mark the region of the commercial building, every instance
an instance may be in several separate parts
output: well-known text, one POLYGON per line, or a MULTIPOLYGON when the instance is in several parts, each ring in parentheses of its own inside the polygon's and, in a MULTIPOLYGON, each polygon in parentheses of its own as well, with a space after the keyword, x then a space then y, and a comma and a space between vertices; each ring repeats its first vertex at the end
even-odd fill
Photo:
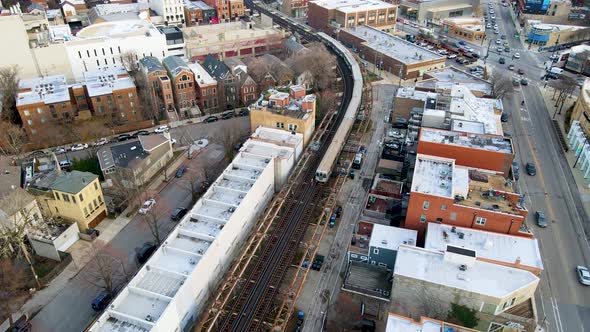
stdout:
POLYGON ((214 55, 208 54, 202 64, 202 65, 209 74, 212 77, 216 80, 218 85, 217 90, 219 110, 228 110, 237 108, 240 101, 240 83, 238 79, 224 62, 217 59, 214 55))
POLYGON ((308 0, 284 0, 281 8, 282 12, 290 16, 298 18, 307 17, 308 9, 308 0))
POLYGON ((157 57, 150 56, 139 59, 139 67, 149 86, 153 110, 152 109, 153 114, 159 114, 164 115, 166 111, 171 112, 174 110, 175 105, 174 98, 174 94, 171 81, 166 70, 157 57))
POLYGON ((447 245, 444 252, 435 251, 411 246, 401 245, 398 251, 393 279, 392 296, 396 304, 402 304, 410 308, 419 307, 424 300, 419 300, 420 294, 428 294, 429 301, 435 301, 441 308, 441 312, 447 312, 452 303, 463 305, 482 313, 496 315, 532 298, 539 282, 539 278, 529 271, 486 262, 478 259, 478 251, 447 245))
POLYGON ((148 2, 151 10, 152 10, 160 16, 163 17, 165 25, 183 25, 185 21, 183 5, 183 0, 152 0, 148 2))
POLYGON ((530 271, 538 277, 543 269, 543 263, 537 239, 520 237, 511 235, 489 232, 468 228, 435 223, 428 223, 424 248, 441 252, 445 251, 448 245, 460 248, 474 250, 478 253, 476 259, 487 262, 530 271))
POLYGON ((90 328, 91 332, 124 331, 162 331, 187 330, 191 327, 224 274, 231 265, 236 254, 241 250, 241 246, 250 233, 257 219, 275 192, 275 183, 288 173, 296 161, 294 148, 270 141, 260 142, 250 139, 230 164, 191 209, 134 277, 90 328))
POLYGON ((447 18, 464 17, 470 17, 475 16, 474 8, 480 7, 480 0, 402 0, 400 3, 400 13, 409 18, 418 22, 422 25, 426 25, 430 21, 439 22, 443 19, 447 18))
POLYGON ((252 131, 259 127, 269 127, 299 133, 303 135, 303 141, 306 146, 310 142, 315 129, 316 103, 316 98, 314 94, 305 95, 305 89, 298 86, 292 86, 289 93, 281 92, 274 90, 269 90, 253 104, 249 106, 250 114, 250 126, 252 131))
POLYGON ((194 1, 184 0, 184 10, 186 22, 187 27, 198 25, 205 23, 216 23, 216 9, 210 6, 202 1, 194 1))
POLYGON ((27 189, 29 193, 35 195, 40 204, 40 208, 48 215, 61 218, 68 223, 77 223, 79 230, 83 232, 87 229, 96 227, 106 216, 106 207, 99 180, 97 175, 87 172, 74 171, 68 172, 64 172, 58 170, 47 173, 42 173, 32 181, 27 189))
POLYGON ((411 43, 400 38, 374 28, 366 26, 359 26, 354 28, 341 29, 339 35, 339 39, 344 43, 357 49, 361 57, 366 60, 377 65, 380 69, 391 73, 404 79, 415 78, 421 76, 428 71, 445 67, 446 57, 411 43))
POLYGON ((354 234, 348 250, 348 257, 349 261, 361 262, 382 267, 392 271, 394 268, 398 249, 401 244, 412 245, 416 245, 417 231, 406 229, 382 225, 363 221, 359 221, 356 233, 354 234))
POLYGON ((120 123, 135 122, 143 120, 135 85, 133 81, 128 75, 127 71, 121 68, 114 68, 84 72, 85 79, 84 86, 86 93, 86 100, 89 101, 90 109, 95 117, 101 117, 105 118, 110 117, 110 123, 120 123))
POLYGON ((471 168, 456 165, 455 159, 451 159, 418 154, 416 159, 405 223, 406 228, 418 230, 419 239, 423 239, 428 222, 434 222, 520 236, 532 237, 525 224, 528 211, 523 204, 524 197, 515 191, 511 182, 489 170, 471 168))
POLYGON ((526 42, 533 48, 560 46, 572 46, 584 41, 590 40, 590 27, 584 26, 563 25, 543 23, 541 20, 526 20, 524 30, 527 38, 526 42))
POLYGON ((482 97, 491 97, 492 93, 492 85, 490 82, 454 67, 450 66, 436 70, 425 72, 421 81, 416 82, 415 86, 416 90, 450 94, 453 85, 459 84, 468 88, 474 96, 481 98, 482 97))
POLYGON ((420 317, 420 321, 415 321, 414 319, 392 313, 389 313, 386 326, 385 332, 438 332, 442 331, 447 332, 475 332, 478 330, 467 328, 453 324, 438 320, 426 317, 420 317))
POLYGON ((415 87, 411 86, 403 87, 398 88, 394 100, 394 108, 392 117, 395 118, 401 117, 409 120, 412 116, 412 111, 417 110, 423 110, 428 105, 435 103, 438 94, 433 92, 429 92, 417 90, 415 87))
POLYGON ((148 182, 156 173, 172 159, 173 155, 169 134, 153 134, 151 135, 140 135, 138 138, 105 146, 101 148, 97 151, 97 155, 101 169, 106 179, 111 181, 116 185, 126 188, 136 188, 141 186, 148 182))
POLYGON ((97 4, 88 11, 88 18, 91 24, 113 21, 132 20, 150 20, 150 12, 149 5, 147 3, 127 3, 125 4, 119 3, 97 4))
POLYGON ((492 170, 507 178, 513 161, 515 157, 515 153, 511 138, 501 136, 450 131, 432 128, 422 127, 419 134, 417 152, 422 154, 455 159, 455 163, 458 165, 476 168, 492 170))
POLYGON ((448 35, 464 40, 471 42, 480 42, 484 40, 486 28, 484 19, 475 17, 469 18, 459 17, 461 18, 448 18, 443 20, 443 24, 444 30, 448 35))
POLYGON ((308 2, 308 9, 307 18, 309 25, 316 29, 326 31, 333 31, 337 29, 348 28, 365 25, 381 29, 395 29, 397 14, 397 6, 393 4, 377 0, 319 0, 308 2))
POLYGON ((586 76, 590 75, 590 45, 578 45, 572 47, 569 54, 565 64, 565 68, 576 73, 586 75, 586 76))
POLYGON ((196 96, 198 105, 201 111, 205 114, 217 113, 218 107, 217 81, 211 77, 211 76, 199 63, 190 63, 188 66, 194 74, 196 86, 196 96))
POLYGON ((229 22, 230 20, 234 20, 240 17, 244 16, 245 10, 244 4, 243 0, 204 0, 205 3, 212 7, 216 9, 216 14, 217 18, 221 23, 225 22, 229 22))
POLYGON ((196 89, 195 79, 193 71, 189 67, 182 59, 176 56, 169 56, 163 59, 162 64, 166 68, 172 87, 174 93, 176 109, 178 111, 188 114, 187 110, 196 106, 197 106, 196 89))
POLYGON ((253 22, 238 21, 234 22, 188 27, 183 29, 187 57, 193 61, 197 61, 202 62, 209 53, 221 60, 232 57, 254 56, 281 49, 282 42, 286 35, 285 31, 270 25, 266 26, 257 24, 253 22))

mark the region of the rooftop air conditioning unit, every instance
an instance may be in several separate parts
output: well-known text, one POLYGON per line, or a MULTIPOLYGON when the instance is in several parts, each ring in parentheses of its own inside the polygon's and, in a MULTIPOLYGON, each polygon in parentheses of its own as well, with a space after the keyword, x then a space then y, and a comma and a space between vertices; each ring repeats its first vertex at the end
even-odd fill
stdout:
POLYGON ((454 225, 451 230, 452 233, 456 233, 456 228, 454 225))
POLYGON ((234 212, 235 210, 235 208, 233 207, 229 207, 228 210, 228 212, 234 212))
POLYGON ((467 265, 463 264, 462 263, 459 267, 459 270, 464 271, 468 270, 467 269, 467 265))
POLYGON ((457 232, 459 239, 464 239, 465 234, 463 232, 459 232, 458 234, 457 232))

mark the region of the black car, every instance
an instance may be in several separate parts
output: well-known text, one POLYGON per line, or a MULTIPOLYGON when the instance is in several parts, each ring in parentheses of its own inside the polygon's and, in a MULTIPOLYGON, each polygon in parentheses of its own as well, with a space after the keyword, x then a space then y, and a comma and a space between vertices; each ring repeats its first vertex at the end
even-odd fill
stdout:
POLYGON ((214 122, 219 120, 220 119, 216 116, 210 116, 206 118, 202 121, 205 123, 209 123, 214 122))
POLYGON ((500 59, 499 57, 499 63, 501 64, 505 64, 505 58, 501 57, 500 59))
POLYGON ((150 133, 149 131, 145 130, 141 130, 136 132, 132 135, 133 138, 137 137, 141 135, 149 135, 150 133))
POLYGON ((513 161, 512 166, 512 168, 513 176, 515 180, 519 180, 519 166, 517 161, 513 161))
POLYGON ((501 122, 508 122, 508 114, 506 113, 502 113, 501 116, 501 122))
POLYGON ((519 68, 517 72, 519 73, 517 74, 523 75, 524 74, 524 70, 520 68, 519 68))
POLYGON ((249 115, 249 110, 245 109, 241 109, 237 114, 237 116, 245 116, 249 115))
POLYGON ((232 111, 228 112, 226 112, 222 114, 221 118, 224 119, 229 119, 234 117, 234 112, 232 111))
POLYGON ((7 331, 8 332, 27 332, 31 331, 32 326, 26 315, 22 315, 20 318, 11 325, 7 331))
POLYGON ((182 176, 185 171, 186 167, 183 165, 181 166, 177 169, 177 170, 175 174, 175 177, 178 178, 182 177, 182 176))
POLYGON ((537 211, 536 210, 535 215, 536 222, 539 227, 546 228, 548 225, 546 217, 544 213, 545 212, 537 211))
POLYGON ((337 206, 335 209, 335 213, 337 217, 340 217, 342 212, 342 208, 341 206, 337 206))
POLYGON ((157 248, 157 247, 154 243, 150 242, 145 242, 141 248, 137 249, 136 255, 136 259, 139 264, 144 264, 149 258, 157 248))
POLYGON ((171 219, 174 221, 178 221, 186 214, 188 210, 187 209, 183 207, 179 207, 179 208, 174 209, 171 215, 171 219))
POLYGON ((526 169, 527 174, 531 176, 535 176, 536 174, 536 167, 533 162, 528 162, 525 167, 526 169))
POLYGON ((122 134, 120 135, 115 137, 114 140, 118 141, 119 142, 125 141, 130 139, 133 137, 129 134, 122 134))
POLYGON ((94 299, 91 305, 92 309, 96 311, 101 311, 105 309, 110 302, 112 298, 112 297, 109 293, 105 291, 101 291, 94 299))

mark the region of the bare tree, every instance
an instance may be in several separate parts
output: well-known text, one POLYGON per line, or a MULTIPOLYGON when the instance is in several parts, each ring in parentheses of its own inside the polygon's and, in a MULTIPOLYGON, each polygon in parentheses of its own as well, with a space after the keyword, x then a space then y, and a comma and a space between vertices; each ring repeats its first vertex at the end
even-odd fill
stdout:
POLYGON ((0 91, 2 94, 2 109, 0 115, 1 120, 17 124, 21 124, 20 117, 16 109, 16 97, 19 81, 19 71, 16 65, 9 66, 0 68, 0 91))
POLYGON ((161 226, 164 223, 160 220, 162 216, 158 214, 152 209, 145 214, 141 216, 141 220, 144 225, 147 226, 154 239, 155 243, 159 246, 162 242, 162 239, 165 234, 162 234, 161 226))
POLYGON ((585 75, 585 71, 587 68, 590 57, 590 50, 584 50, 574 56, 577 58, 579 57, 581 60, 580 74, 581 74, 585 75))
POLYGON ((254 57, 248 60, 248 74, 258 83, 260 83, 266 74, 270 69, 269 64, 260 57, 254 57))
POLYGON ((511 80, 508 74, 497 71, 492 74, 490 78, 490 82, 492 87, 492 97, 498 99, 502 99, 506 97, 514 92, 514 88, 512 84, 511 80))
POLYGON ((269 70, 273 77, 277 80, 278 84, 286 84, 292 80, 294 75, 294 74, 293 70, 288 67, 281 62, 276 62, 274 63, 273 63, 269 70))
POLYGON ((326 114, 335 106, 338 99, 337 95, 332 91, 330 90, 324 90, 320 93, 319 104, 319 112, 316 113, 316 119, 320 119, 326 114))
POLYGON ((224 156, 226 161, 229 162, 234 158, 236 152, 235 148, 237 144, 240 140, 240 133, 235 122, 230 126, 230 127, 226 129, 221 138, 222 143, 224 150, 224 156))
POLYGON ((336 58, 327 50, 323 44, 319 43, 313 43, 308 46, 309 51, 296 54, 287 61, 295 74, 299 75, 307 71, 312 75, 314 86, 320 90, 329 88, 332 82, 335 81, 336 73, 332 68, 336 65, 336 58))
POLYGON ((14 154, 18 158, 23 151, 24 147, 28 141, 27 136, 23 128, 18 125, 4 121, 0 121, 0 141, 3 143, 0 143, 6 150, 7 154, 14 154))
POLYGON ((556 110, 554 114, 561 114, 562 109, 569 94, 569 97, 577 87, 577 81, 573 77, 562 75, 559 80, 557 80, 550 85, 554 88, 554 94, 552 99, 555 99, 555 94, 557 94, 557 98, 555 102, 554 106, 556 110))
POLYGON ((115 250, 111 245, 99 240, 95 240, 92 244, 89 254, 90 258, 85 269, 83 270, 82 275, 85 281, 94 286, 101 288, 111 295, 114 295, 119 286, 124 282, 129 281, 130 274, 128 272, 129 268, 126 262, 126 254, 115 250))
POLYGON ((160 103, 156 98, 163 98, 163 96, 153 96, 151 95, 149 83, 147 77, 138 71, 132 75, 135 81, 139 101, 140 105, 140 110, 142 114, 144 119, 150 119, 154 121, 158 124, 160 116, 160 103))
POLYGON ((6 316, 8 319, 11 326, 14 322, 12 315, 22 304, 27 294, 23 290, 27 282, 26 274, 24 270, 16 266, 12 260, 7 258, 0 259, 0 296, 2 297, 2 301, 0 301, 0 321, 4 321, 6 316))
POLYGON ((136 52, 132 50, 128 50, 120 54, 120 59, 123 66, 127 71, 131 73, 132 76, 139 71, 138 56, 136 52))

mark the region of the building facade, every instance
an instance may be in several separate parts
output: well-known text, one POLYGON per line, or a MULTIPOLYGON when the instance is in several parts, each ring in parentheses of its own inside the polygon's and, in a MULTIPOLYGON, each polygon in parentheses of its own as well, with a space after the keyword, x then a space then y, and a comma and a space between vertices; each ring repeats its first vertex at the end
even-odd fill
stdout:
POLYGON ((464 17, 470 17, 474 16, 474 9, 480 6, 480 0, 402 0, 400 3, 400 13, 405 16, 420 23, 421 25, 425 25, 429 22, 439 22, 443 19, 447 18, 464 17))
POLYGON ((143 120, 143 116, 141 112, 135 84, 124 69, 117 68, 109 70, 98 70, 84 73, 85 79, 84 86, 87 93, 87 98, 93 116, 101 118, 110 118, 109 123, 120 124, 131 122, 137 122, 143 120))
POLYGON ((166 111, 171 112, 173 111, 175 106, 173 89, 170 79, 166 70, 159 60, 155 57, 150 56, 139 59, 139 65, 143 76, 149 86, 151 100, 152 100, 153 113, 156 114, 164 115, 166 111))
POLYGON ((216 23, 216 12, 215 8, 210 6, 202 1, 193 1, 185 0, 184 4, 184 8, 186 23, 187 27, 191 26, 200 25, 204 23, 216 23))
POLYGON ((448 33, 448 35, 464 40, 471 42, 480 42, 484 41, 486 28, 485 27, 485 22, 483 18, 449 18, 443 20, 444 31, 448 33))
POLYGON ((150 9, 156 13, 164 18, 164 23, 167 25, 183 25, 185 22, 183 3, 183 0, 149 0, 150 9))
POLYGON ((303 17, 307 17, 308 7, 308 0, 285 0, 282 4, 282 12, 290 16, 298 18, 303 17))
POLYGON ((196 94, 197 102, 202 113, 207 114, 217 113, 219 109, 218 104, 217 81, 198 63, 192 63, 188 65, 194 74, 196 86, 196 94))
POLYGON ((223 61, 216 59, 213 55, 209 54, 202 63, 203 68, 216 80, 218 85, 217 89, 218 105, 220 111, 234 109, 238 107, 240 102, 240 83, 238 79, 231 71, 223 61))
POLYGON ((397 17, 397 6, 393 4, 377 0, 347 0, 341 1, 327 0, 309 1, 307 16, 309 25, 316 29, 329 32, 342 28, 350 28, 358 26, 365 25, 381 29, 394 29, 397 17))
POLYGON ((234 20, 240 17, 244 16, 245 7, 244 6, 243 0, 204 0, 205 3, 212 7, 216 9, 216 15, 220 23, 231 21, 229 20, 234 20))
POLYGON ((533 48, 547 48, 555 46, 566 46, 573 45, 580 42, 590 40, 590 28, 583 26, 564 25, 543 23, 541 20, 526 20, 524 30, 527 38, 526 42, 533 48))
POLYGON ((167 56, 162 62, 167 71, 168 75, 170 79, 175 98, 175 103, 177 111, 185 111, 198 105, 197 104, 195 81, 194 74, 186 63, 181 58, 174 56, 167 56))

